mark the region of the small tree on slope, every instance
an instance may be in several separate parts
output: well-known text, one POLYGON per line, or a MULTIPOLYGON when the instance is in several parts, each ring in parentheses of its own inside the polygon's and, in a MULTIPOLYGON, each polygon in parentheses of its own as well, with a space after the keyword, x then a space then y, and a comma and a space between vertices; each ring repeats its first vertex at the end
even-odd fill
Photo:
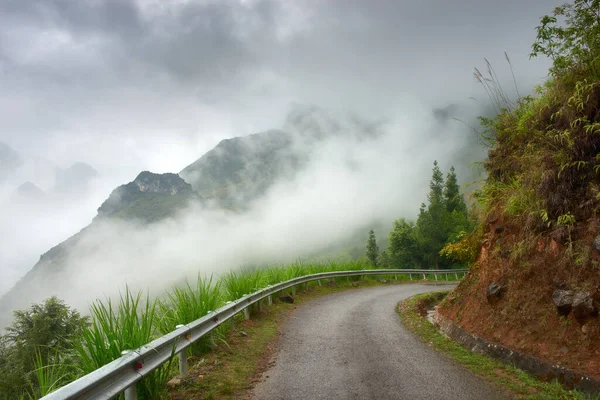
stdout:
POLYGON ((378 265, 379 248, 376 242, 376 239, 373 228, 369 231, 369 235, 366 246, 366 254, 367 258, 373 267, 377 267, 378 265))

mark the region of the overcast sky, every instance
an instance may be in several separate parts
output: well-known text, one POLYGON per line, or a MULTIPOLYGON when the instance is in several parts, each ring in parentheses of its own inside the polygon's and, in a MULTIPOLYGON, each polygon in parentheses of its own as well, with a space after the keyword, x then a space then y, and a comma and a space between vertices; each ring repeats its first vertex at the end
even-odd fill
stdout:
MULTIPOLYGON (((101 178, 90 198, 59 199, 62 209, 1 208, 0 215, 0 253, 1 293, 29 270, 42 253, 87 225, 115 186, 131 181, 141 171, 178 172, 223 139, 282 127, 293 104, 313 104, 342 114, 349 112, 372 120, 385 119, 399 137, 386 139, 377 151, 389 150, 387 144, 395 146, 389 161, 400 155, 409 175, 388 179, 402 182, 385 207, 375 201, 365 203, 363 209, 393 210, 406 193, 425 191, 432 160, 439 159, 445 169, 458 157, 446 154, 461 144, 451 138, 432 146, 429 110, 455 103, 484 102, 487 96, 472 75, 474 67, 484 68, 484 56, 491 60, 508 91, 513 86, 503 52, 510 54, 521 93, 544 81, 549 61, 527 59, 540 16, 550 13, 556 4, 548 0, 289 0, 0 0, 0 138, 27 159, 45 158, 39 165, 66 167, 79 160, 88 163, 99 172, 101 178)), ((415 195, 402 209, 416 211, 421 198, 415 195)), ((30 178, 19 176, 11 181, 15 186, 30 178)), ((12 193, 16 187, 3 186, 0 193, 12 193)), ((384 162, 378 169, 400 168, 384 162)), ((51 183, 35 181, 44 191, 51 183)))
POLYGON ((320 0, 216 0, 4 0, 0 2, 0 138, 23 154, 42 155, 65 166, 76 160, 87 161, 98 169, 115 167, 130 174, 146 168, 159 172, 179 171, 224 137, 237 136, 280 126, 291 103, 310 103, 330 108, 351 109, 367 114, 393 115, 407 98, 440 106, 475 96, 485 97, 471 75, 474 66, 483 66, 483 57, 488 57, 503 76, 507 73, 503 52, 507 50, 513 61, 518 79, 526 87, 540 82, 546 74, 546 60, 527 61, 539 17, 552 11, 553 1, 543 0, 455 0, 320 0))

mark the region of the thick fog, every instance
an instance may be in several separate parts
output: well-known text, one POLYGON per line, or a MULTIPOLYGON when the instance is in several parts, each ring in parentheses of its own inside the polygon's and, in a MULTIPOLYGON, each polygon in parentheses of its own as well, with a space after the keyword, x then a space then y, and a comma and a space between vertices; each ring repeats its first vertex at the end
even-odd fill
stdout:
POLYGON ((89 224, 101 203, 116 186, 133 180, 140 171, 178 172, 224 139, 281 127, 294 104, 314 104, 343 118, 350 114, 381 122, 381 135, 371 140, 334 137, 311 150, 311 163, 292 180, 278 183, 247 214, 233 215, 223 211, 194 208, 182 212, 177 218, 144 228, 118 222, 101 225, 86 240, 110 243, 110 253, 96 254, 84 245, 69 261, 67 273, 39 289, 38 297, 55 293, 81 307, 92 296, 114 293, 127 282, 136 287, 157 287, 198 271, 219 273, 242 264, 290 261, 375 220, 387 221, 401 216, 414 217, 425 198, 433 160, 439 160, 444 171, 455 164, 465 183, 473 161, 486 157, 469 127, 450 119, 440 122, 432 112, 456 103, 457 117, 469 119, 486 109, 487 96, 472 76, 473 66, 485 70, 484 56, 492 62, 508 93, 513 94, 513 81, 503 53, 509 53, 521 92, 526 93, 544 80, 549 61, 527 59, 540 16, 553 11, 549 1, 398 1, 394 0, 268 1, 255 0, 217 1, 108 0, 104 1, 12 0, 0 2, 0 140, 18 153, 19 161, 0 175, 0 293, 5 292, 35 264, 41 254, 89 224), (88 167, 71 168, 78 161, 88 167))

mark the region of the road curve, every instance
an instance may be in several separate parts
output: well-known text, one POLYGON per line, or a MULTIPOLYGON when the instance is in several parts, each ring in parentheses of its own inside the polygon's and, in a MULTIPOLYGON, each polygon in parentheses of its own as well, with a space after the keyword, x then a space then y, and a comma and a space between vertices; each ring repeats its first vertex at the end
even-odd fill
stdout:
POLYGON ((281 344, 273 366, 263 374, 262 379, 253 390, 252 397, 257 400, 318 399, 338 400, 359 399, 464 399, 483 400, 506 399, 502 393, 465 369, 431 349, 403 327, 395 309, 398 302, 415 294, 437 290, 448 290, 448 286, 436 286, 417 284, 405 284, 350 290, 318 298, 300 306, 283 326, 281 344))

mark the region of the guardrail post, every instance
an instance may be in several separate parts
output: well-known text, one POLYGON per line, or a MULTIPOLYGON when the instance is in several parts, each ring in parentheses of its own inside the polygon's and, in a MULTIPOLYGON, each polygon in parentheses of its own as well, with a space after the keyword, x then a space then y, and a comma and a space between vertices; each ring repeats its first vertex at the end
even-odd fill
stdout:
POLYGON ((262 312, 262 299, 257 302, 258 312, 262 312))
POLYGON ((292 296, 294 296, 296 293, 296 287, 294 286, 292 286, 291 289, 292 296))
POLYGON ((409 273, 409 279, 412 281, 413 280, 412 275, 412 273, 409 273))
MULTIPOLYGON (((189 373, 189 367, 187 357, 187 353, 186 348, 178 353, 179 363, 179 367, 180 377, 183 378, 187 377, 189 373)), ((184 327, 184 325, 177 325, 176 328, 177 329, 184 327)))
POLYGON ((434 275, 435 276, 435 280, 438 281, 438 276, 436 272, 434 275))
POLYGON ((397 274, 394 274, 394 279, 397 280, 397 274))
POLYGON ((137 400, 137 386, 134 382, 134 384, 127 388, 126 388, 124 392, 125 400, 137 400))
POLYGON ((458 275, 456 272, 455 275, 456 280, 458 280, 458 275))
POLYGON ((230 328, 232 331, 235 327, 235 315, 233 315, 230 319, 230 328))
POLYGON ((322 283, 320 279, 318 281, 318 286, 322 286, 322 283))
MULTIPOLYGON (((134 382, 134 384, 128 387, 124 390, 124 394, 125 400, 137 400, 137 386, 134 382)), ((125 350, 121 352, 122 357, 123 356, 131 352, 131 350, 125 350)))
POLYGON ((244 308, 243 311, 244 316, 245 320, 250 320, 250 315, 249 310, 248 308, 244 308))
POLYGON ((423 279, 426 280, 427 280, 426 275, 427 274, 423 273, 423 279))
POLYGON ((268 301, 268 305, 271 306, 272 304, 272 295, 270 295, 267 297, 268 301))

